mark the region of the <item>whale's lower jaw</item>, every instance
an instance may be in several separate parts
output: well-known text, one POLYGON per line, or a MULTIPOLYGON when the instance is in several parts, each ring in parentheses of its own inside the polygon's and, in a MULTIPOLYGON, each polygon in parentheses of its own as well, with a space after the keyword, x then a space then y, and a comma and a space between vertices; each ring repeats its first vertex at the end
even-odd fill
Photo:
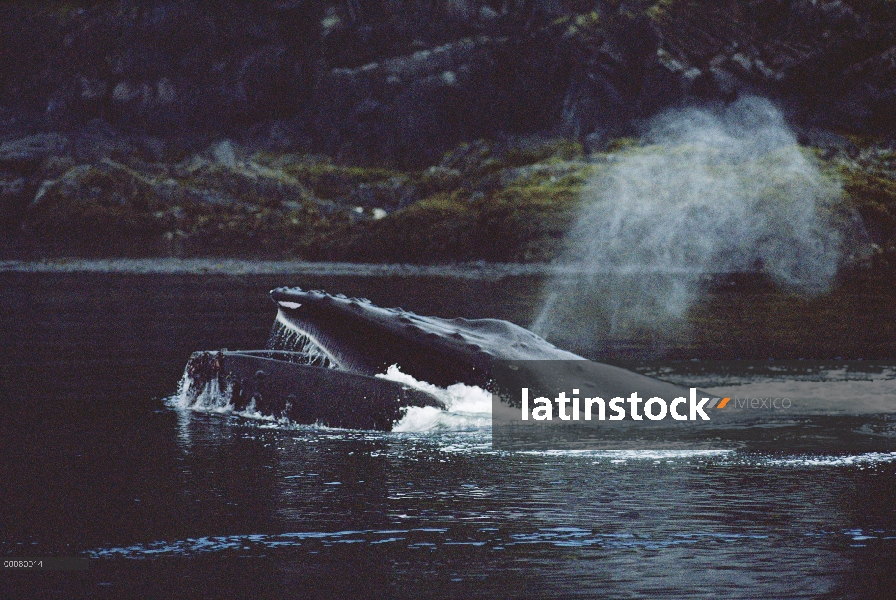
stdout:
POLYGON ((237 412, 246 411, 295 423, 339 428, 389 431, 403 416, 408 407, 443 407, 442 401, 427 393, 389 380, 340 370, 304 364, 306 358, 299 353, 276 351, 222 351, 194 351, 187 364, 181 390, 181 406, 196 408, 202 407, 209 394, 217 394, 216 403, 228 406, 237 412))

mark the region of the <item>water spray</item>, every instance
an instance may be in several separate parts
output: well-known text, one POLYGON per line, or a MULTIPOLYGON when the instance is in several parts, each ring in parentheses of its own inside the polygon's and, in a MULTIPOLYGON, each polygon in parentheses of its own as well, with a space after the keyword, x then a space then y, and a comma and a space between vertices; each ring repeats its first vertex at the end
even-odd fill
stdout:
POLYGON ((780 112, 767 100, 748 96, 720 110, 690 109, 667 112, 655 119, 639 147, 615 155, 609 167, 586 185, 580 214, 566 239, 561 261, 583 276, 560 275, 547 283, 542 309, 532 326, 543 337, 582 347, 602 342, 654 335, 667 336, 687 333, 687 312, 702 295, 707 279, 716 274, 762 272, 779 285, 808 296, 828 291, 841 262, 842 237, 834 218, 842 193, 839 181, 823 175, 814 157, 802 150, 780 112))

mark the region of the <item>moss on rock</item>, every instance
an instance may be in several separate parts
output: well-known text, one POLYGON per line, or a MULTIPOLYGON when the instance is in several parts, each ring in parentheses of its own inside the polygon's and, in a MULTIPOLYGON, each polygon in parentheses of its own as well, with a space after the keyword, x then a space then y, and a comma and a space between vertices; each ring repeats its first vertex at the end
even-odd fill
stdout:
MULTIPOLYGON (((146 246, 149 253, 173 251, 188 254, 234 254, 334 260, 413 262, 500 261, 551 261, 562 251, 564 237, 574 221, 586 186, 615 164, 621 153, 650 154, 671 151, 658 146, 641 146, 637 139, 620 139, 611 143, 607 152, 582 159, 581 146, 569 140, 505 139, 460 144, 437 165, 411 172, 337 164, 319 155, 234 152, 235 159, 219 163, 207 153, 194 154, 173 165, 153 164, 126 157, 119 163, 108 159, 74 166, 71 156, 60 157, 57 168, 40 171, 45 181, 33 183, 38 195, 25 211, 24 228, 37 245, 66 244, 77 252, 84 248, 114 254, 124 245, 146 246)), ((826 163, 830 177, 842 180, 848 207, 856 207, 882 256, 896 257, 896 179, 892 151, 864 148, 857 159, 839 156, 826 163)), ((762 202, 781 202, 794 180, 768 183, 762 202)), ((686 164, 693 149, 684 145, 674 150, 686 164)), ((804 149, 816 161, 812 147, 804 149)))
POLYGON ((843 182, 843 188, 851 203, 859 212, 873 242, 878 246, 889 261, 896 261, 896 174, 893 170, 872 166, 861 166, 853 164, 848 166, 840 166, 839 172, 843 182))

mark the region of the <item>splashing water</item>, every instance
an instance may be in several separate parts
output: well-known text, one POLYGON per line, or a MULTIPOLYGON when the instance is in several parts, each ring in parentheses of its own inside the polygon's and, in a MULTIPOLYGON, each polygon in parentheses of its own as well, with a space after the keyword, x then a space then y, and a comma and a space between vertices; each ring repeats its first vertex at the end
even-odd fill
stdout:
POLYGON ((445 408, 427 407, 408 407, 403 418, 392 429, 396 432, 420 432, 444 430, 458 431, 490 428, 491 424, 492 397, 489 392, 479 387, 459 383, 443 388, 417 380, 410 375, 401 372, 397 365, 391 365, 385 374, 378 374, 377 377, 395 381, 430 393, 444 402, 445 408))
MULTIPOLYGON (((376 377, 398 382, 410 387, 422 390, 443 401, 444 408, 428 407, 407 407, 403 417, 394 425, 392 432, 423 433, 432 431, 477 432, 490 431, 491 423, 492 398, 490 392, 479 387, 459 383, 443 388, 416 379, 408 374, 402 373, 397 365, 391 365, 384 374, 377 374, 376 377)), ((256 409, 254 400, 242 411, 235 411, 233 401, 233 390, 228 382, 222 386, 216 377, 198 386, 186 369, 179 384, 177 394, 168 399, 169 405, 174 408, 204 413, 233 414, 250 419, 272 422, 287 428, 293 426, 288 419, 261 414, 256 409)))
POLYGON ((583 342, 626 338, 658 332, 675 335, 686 333, 686 311, 699 297, 708 274, 761 271, 783 286, 806 295, 827 291, 840 265, 845 228, 862 228, 854 215, 843 216, 840 183, 823 175, 815 161, 801 150, 779 111, 768 100, 747 97, 718 112, 693 109, 670 112, 656 118, 645 139, 647 145, 618 155, 608 169, 586 187, 584 205, 576 224, 567 237, 562 260, 586 275, 554 277, 545 290, 543 307, 532 328, 545 337, 583 342))
POLYGON ((233 389, 229 382, 222 385, 217 378, 211 378, 201 386, 197 386, 189 374, 189 370, 185 369, 178 386, 177 394, 170 399, 174 408, 194 410, 199 412, 226 413, 233 411, 233 389))

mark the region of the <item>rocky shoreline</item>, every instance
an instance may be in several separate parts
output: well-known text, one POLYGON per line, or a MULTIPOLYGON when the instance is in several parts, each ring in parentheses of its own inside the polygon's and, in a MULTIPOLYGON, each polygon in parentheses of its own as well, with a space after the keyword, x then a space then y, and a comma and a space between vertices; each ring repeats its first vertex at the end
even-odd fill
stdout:
POLYGON ((896 7, 885 1, 670 0, 567 2, 495 2, 446 0, 430 3, 347 1, 216 3, 123 0, 114 2, 7 3, 0 10, 0 254, 9 257, 207 256, 373 262, 548 262, 557 258, 585 186, 623 154, 641 151, 643 130, 649 119, 671 107, 721 105, 753 93, 771 99, 783 112, 803 148, 844 191, 844 205, 864 219, 870 248, 861 260, 889 266, 896 254, 896 7))
MULTIPOLYGON (((96 130, 72 138, 59 134, 39 134, 0 144, 0 165, 5 175, 0 190, 4 234, 3 255, 11 258, 149 256, 196 257, 206 256, 390 263, 547 262, 560 258, 564 236, 576 217, 585 187, 621 157, 646 151, 636 139, 615 139, 606 151, 587 154, 575 140, 532 137, 462 143, 435 164, 416 170, 338 164, 324 155, 258 151, 224 140, 172 162, 161 160, 127 137, 118 136, 96 123, 96 130)), ((827 177, 843 185, 843 205, 861 216, 868 230, 870 248, 861 259, 888 266, 896 256, 896 150, 872 144, 862 147, 844 137, 826 134, 824 147, 806 146, 803 151, 817 159, 827 177)))

